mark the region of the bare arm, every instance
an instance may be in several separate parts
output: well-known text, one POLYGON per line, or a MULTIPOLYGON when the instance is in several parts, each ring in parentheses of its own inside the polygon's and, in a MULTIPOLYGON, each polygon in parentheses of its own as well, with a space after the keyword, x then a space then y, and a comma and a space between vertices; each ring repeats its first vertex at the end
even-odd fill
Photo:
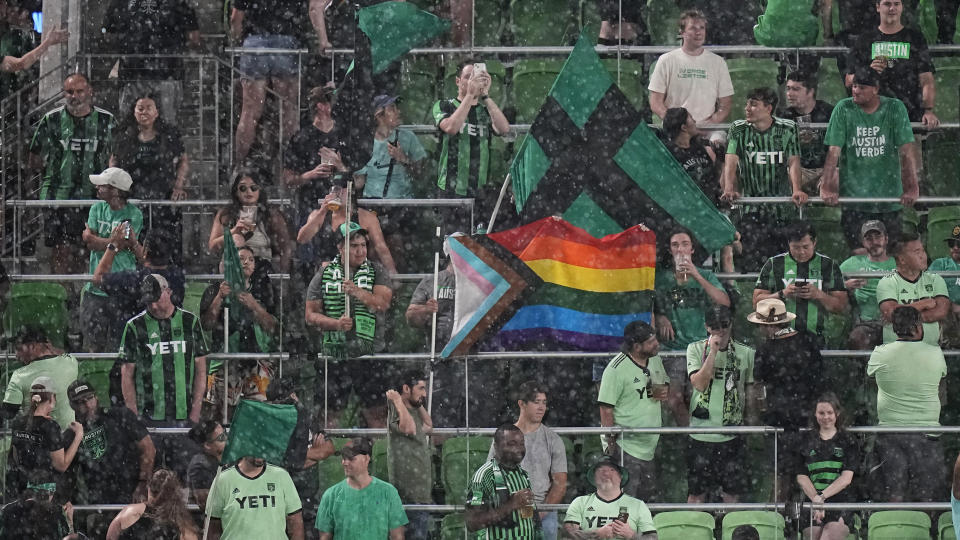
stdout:
POLYGON ((828 486, 822 492, 823 499, 826 500, 847 488, 852 482, 853 476, 854 474, 852 470, 843 470, 840 476, 838 477, 828 486))
POLYGON ((689 272, 690 277, 697 281, 713 303, 729 307, 730 305, 730 301, 726 292, 721 288, 717 287, 699 273, 699 271, 689 272))
POLYGON ((845 311, 849 304, 849 298, 846 291, 837 291, 825 292, 818 289, 811 289, 814 293, 816 301, 822 305, 828 312, 835 313, 841 313, 845 311))
POLYGON ((285 273, 289 270, 292 253, 291 239, 288 225, 280 210, 276 208, 271 208, 268 213, 270 239, 272 246, 274 268, 279 272, 285 273))
POLYGON ((370 241, 379 260, 387 270, 391 276, 397 273, 396 266, 392 255, 383 235, 379 220, 370 214, 367 214, 369 218, 362 220, 367 223, 361 223, 361 226, 368 231, 370 241))
POLYGON ((389 540, 404 540, 405 529, 404 526, 400 526, 389 531, 389 540))
POLYGON ((52 451, 50 453, 53 468, 59 472, 65 472, 74 459, 83 438, 83 428, 76 432, 69 446, 63 449, 52 451))
POLYGON ((445 133, 452 135, 458 133, 465 123, 474 101, 473 96, 468 96, 459 105, 452 115, 442 120, 438 125, 439 129, 445 133))
POLYGON ((930 72, 924 72, 919 74, 919 82, 921 87, 922 103, 923 110, 931 110, 935 107, 936 95, 936 89, 934 75, 930 72))
POLYGON ((136 443, 139 453, 139 473, 138 478, 139 482, 146 485, 152 477, 156 451, 155 446, 149 433, 136 443))
POLYGON ((838 204, 839 190, 839 175, 838 166, 841 150, 840 146, 829 146, 823 169, 823 173, 821 181, 820 192, 821 196, 826 204, 830 205, 834 205, 838 204))
POLYGON ((901 173, 903 194, 900 201, 906 206, 912 207, 919 194, 919 185, 917 175, 917 168, 914 159, 914 153, 911 147, 912 143, 907 143, 899 147, 899 155, 901 162, 901 173))
POLYGON ((437 303, 435 299, 429 298, 425 304, 415 304, 411 303, 408 307, 405 313, 406 320, 410 326, 421 328, 429 326, 432 322, 432 314, 437 312, 437 303))
POLYGON ((121 367, 121 388, 125 406, 130 409, 133 413, 138 415, 136 394, 134 382, 134 377, 136 369, 136 365, 132 363, 124 363, 121 367))
POLYGON ((290 540, 304 540, 304 526, 302 516, 302 512, 299 512, 286 516, 286 529, 289 536, 290 540))
POLYGON ((488 505, 466 507, 465 520, 467 530, 473 532, 487 527, 502 520, 508 516, 519 507, 517 493, 513 494, 505 503, 498 507, 492 507, 488 505))
POLYGON ((818 494, 816 489, 808 475, 797 475, 796 480, 801 489, 806 497, 811 501, 817 498, 819 494, 818 494))
POLYGON ((340 330, 340 326, 339 320, 325 315, 323 311, 322 301, 318 300, 307 300, 305 304, 305 323, 309 326, 315 326, 322 330, 340 330))
POLYGON ((704 392, 711 383, 715 375, 715 362, 717 351, 715 347, 709 347, 708 353, 701 366, 696 372, 690 374, 690 379, 692 386, 700 392, 704 392))
POLYGON ((206 390, 207 376, 206 362, 205 357, 200 356, 195 359, 193 389, 191 408, 189 415, 189 419, 195 423, 199 422, 204 394, 206 390))
POLYGON ((551 485, 544 498, 544 504, 560 504, 566 492, 568 475, 566 472, 559 472, 555 473, 551 473, 551 485))
POLYGON ((819 15, 823 31, 823 40, 832 40, 834 37, 834 31, 832 25, 832 0, 819 0, 819 15))
POLYGON ((0 62, 0 71, 7 72, 18 72, 29 68, 35 64, 40 58, 52 45, 66 42, 69 36, 67 30, 58 28, 54 28, 46 31, 39 45, 21 57, 7 56, 2 57, 2 62, 0 62))
POLYGON ((723 172, 723 181, 724 183, 723 192, 724 199, 732 201, 737 199, 740 195, 737 191, 738 185, 737 166, 738 168, 739 157, 735 154, 728 154, 725 157, 723 172))
POLYGON ((187 178, 189 174, 190 166, 188 155, 184 152, 178 159, 175 183, 173 188, 174 192, 180 191, 184 191, 187 185, 187 178))
POLYGON ((651 91, 649 93, 649 105, 652 112, 657 116, 662 119, 665 117, 667 109, 665 102, 665 94, 661 92, 651 91))
POLYGON ((333 537, 332 533, 326 532, 319 532, 318 540, 333 540, 333 537))
POLYGON ((212 540, 219 540, 222 534, 222 524, 220 519, 211 517, 210 522, 208 539, 212 540))
POLYGON ((403 400, 402 396, 395 390, 390 389, 386 392, 387 397, 397 414, 398 423, 397 427, 400 433, 405 435, 412 436, 416 435, 416 425, 403 400))
POLYGON ((87 248, 92 251, 105 251, 110 242, 110 238, 102 238, 95 234, 87 225, 82 234, 82 239, 87 248))
POLYGON ((708 123, 713 123, 717 124, 722 123, 726 120, 729 115, 732 105, 732 96, 719 97, 716 111, 707 120, 708 123))
POLYGON ((319 231, 328 212, 327 205, 323 204, 319 209, 313 210, 310 214, 306 223, 299 229, 296 239, 299 244, 305 244, 311 241, 319 231))
POLYGON ((309 17, 312 25, 317 35, 319 44, 321 51, 332 48, 332 46, 328 38, 325 22, 324 4, 328 2, 321 0, 310 0, 309 5, 309 17))
POLYGON ((483 102, 487 109, 490 116, 493 130, 496 134, 501 135, 508 133, 510 128, 509 122, 501 110, 492 98, 488 97, 483 102))
POLYGON ((235 8, 232 8, 229 21, 230 31, 230 37, 235 43, 239 42, 242 36, 244 12, 235 8))

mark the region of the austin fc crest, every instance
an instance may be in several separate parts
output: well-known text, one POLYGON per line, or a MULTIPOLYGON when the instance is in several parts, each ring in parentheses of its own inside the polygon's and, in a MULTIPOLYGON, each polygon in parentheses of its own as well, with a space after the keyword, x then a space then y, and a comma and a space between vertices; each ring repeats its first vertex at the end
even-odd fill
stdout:
POLYGON ((267 490, 270 492, 274 492, 275 490, 275 483, 267 483, 267 490))

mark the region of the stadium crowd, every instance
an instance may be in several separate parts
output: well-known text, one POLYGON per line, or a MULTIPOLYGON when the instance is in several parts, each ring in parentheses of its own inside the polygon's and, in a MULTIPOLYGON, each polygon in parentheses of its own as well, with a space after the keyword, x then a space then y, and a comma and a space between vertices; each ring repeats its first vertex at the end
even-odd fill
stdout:
MULTIPOLYGON (((510 135, 509 115, 491 94, 492 77, 481 58, 457 63, 454 94, 421 107, 436 126, 440 150, 435 168, 422 142, 403 125, 394 81, 381 87, 370 105, 372 153, 367 163, 350 164, 346 120, 333 115, 336 92, 330 84, 306 89, 308 120, 288 111, 286 148, 277 181, 252 150, 268 86, 295 105, 297 67, 288 56, 245 55, 238 66, 244 75, 229 200, 212 218, 207 246, 225 278, 202 287, 190 310, 181 212, 170 205, 147 219, 134 202, 189 199, 190 160, 177 127, 181 64, 143 60, 122 66, 128 77, 117 116, 95 103, 95 86, 85 74, 73 72, 63 80, 64 104, 45 112, 30 140, 29 167, 40 172, 40 200, 99 200, 91 206, 52 205, 44 210, 43 232, 51 273, 93 275, 68 301, 80 344, 37 319, 3 329, 16 356, 0 409, 10 431, 0 538, 199 538, 207 528, 214 538, 432 538, 438 533, 432 513, 402 505, 463 504, 461 528, 486 538, 657 538, 655 519, 646 502, 946 502, 955 447, 935 431, 947 418, 948 370, 943 351, 960 342, 960 279, 936 273, 960 270, 960 220, 944 238, 924 238, 911 217, 922 185, 922 145, 910 122, 937 129, 935 66, 913 12, 899 0, 840 3, 842 29, 824 17, 823 37, 850 47, 838 73, 821 73, 802 56, 785 77, 785 107, 775 80, 746 92, 744 117, 717 131, 730 114, 735 90, 725 60, 705 46, 741 42, 726 2, 693 2, 677 21, 681 46, 659 58, 649 77, 649 108, 662 143, 708 199, 736 225, 737 240, 715 253, 705 252, 688 229, 658 229, 658 256, 650 318, 625 325, 621 350, 593 366, 583 359, 558 360, 553 370, 538 359, 410 362, 358 356, 407 352, 402 335, 414 336, 417 352, 439 350, 451 339, 457 289, 448 238, 487 231, 455 206, 432 215, 412 207, 364 208, 359 199, 473 198, 479 224, 497 207, 501 179, 494 177, 494 138, 510 135), (273 464, 256 455, 221 464, 233 413, 242 399, 294 404, 309 428, 294 444, 302 458, 273 464), (841 211, 836 259, 818 250, 822 231, 800 215, 812 195, 841 211), (492 438, 471 438, 483 447, 478 461, 435 427, 497 428, 492 438), (438 271, 407 291, 395 278, 440 251, 438 271), (832 104, 816 98, 820 77, 842 77, 852 96, 832 104), (119 354, 108 371, 93 374, 69 350, 119 354), (385 448, 368 438, 337 439, 324 430, 353 427, 384 429, 385 448), (617 430, 618 428, 709 427, 715 432, 675 436, 617 430), (610 434, 565 438, 547 426, 610 426, 610 434), (736 426, 768 426, 781 429, 776 439, 723 431, 736 426), (865 434, 847 430, 852 424, 933 430, 865 434), (73 511, 72 505, 126 504, 120 513, 73 511), (828 347, 870 352, 868 358, 824 358, 828 347), (753 289, 716 274, 757 271, 753 289), (790 204, 743 204, 741 197, 788 197, 790 204), (929 244, 947 243, 947 256, 929 261, 929 244), (428 238, 436 221, 447 235, 441 248, 428 238), (840 203, 850 197, 889 198, 900 202, 840 203), (207 358, 219 351, 251 354, 238 360, 207 358), (283 192, 293 201, 285 207, 267 198, 283 192), (537 507, 570 503, 565 512, 537 507), (283 289, 273 274, 290 274, 283 289), (778 455, 776 468, 757 464, 778 455)), ((106 33, 139 53, 176 53, 199 44, 196 16, 184 1, 114 3, 106 33), (168 22, 173 29, 154 39, 147 34, 168 22)), ((230 30, 246 47, 295 48, 298 41, 287 10, 254 0, 233 1, 230 30)), ((866 528, 866 513, 807 507, 785 514, 786 528, 820 539, 843 539, 866 528)), ((774 46, 810 46, 769 29, 790 16, 801 42, 805 24, 822 25, 810 2, 771 0, 754 31, 757 42, 774 46)), ((600 43, 650 43, 644 12, 603 0, 600 43)), ((19 72, 66 35, 54 30, 31 51, 5 50, 0 71, 19 72)), ((322 2, 282 1, 294 12, 304 3, 321 49, 331 48, 322 2)), ((17 309, 10 279, 0 265, 4 308, 17 309)), ((461 2, 453 2, 455 40, 466 40, 461 2)), ((0 0, 10 32, 22 0, 0 0)), ((507 203, 499 207, 506 227, 518 221, 507 203)), ((741 526, 733 537, 753 538, 757 530, 741 526)))

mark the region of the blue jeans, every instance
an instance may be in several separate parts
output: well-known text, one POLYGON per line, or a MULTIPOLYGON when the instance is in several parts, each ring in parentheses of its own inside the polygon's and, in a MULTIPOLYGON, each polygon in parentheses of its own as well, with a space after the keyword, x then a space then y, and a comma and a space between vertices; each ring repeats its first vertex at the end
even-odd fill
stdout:
POLYGON ((542 531, 544 540, 556 540, 558 536, 558 511, 551 511, 541 519, 542 531))
POLYGON ((406 513, 409 521, 405 528, 405 538, 408 540, 429 540, 430 536, 430 526, 431 524, 430 513, 426 511, 407 511, 406 513))

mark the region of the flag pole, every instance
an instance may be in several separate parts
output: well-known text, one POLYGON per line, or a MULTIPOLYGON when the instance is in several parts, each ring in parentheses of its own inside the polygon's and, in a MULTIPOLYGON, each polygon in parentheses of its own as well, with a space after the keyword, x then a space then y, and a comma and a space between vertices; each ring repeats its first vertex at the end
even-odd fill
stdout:
POLYGON ((511 181, 511 175, 508 173, 502 185, 497 202, 492 212, 486 232, 489 233, 493 231, 494 224, 507 189, 511 181))
MULTIPOLYGON (((350 228, 353 192, 352 194, 353 183, 352 180, 347 182, 346 188, 347 194, 344 208, 346 213, 344 233, 344 260, 343 264, 344 270, 344 281, 350 280, 350 228)), ((350 318, 350 297, 344 290, 344 315, 350 318)))
MULTIPOLYGON (((437 322, 438 314, 435 310, 432 314, 431 335, 431 346, 427 409, 428 415, 432 414, 432 410, 434 383, 434 368, 436 357, 436 344, 437 322)), ((433 282, 433 293, 432 297, 437 301, 438 289, 439 261, 439 251, 435 251, 433 282)), ((438 238, 441 236, 441 228, 438 226, 435 233, 438 238)))

